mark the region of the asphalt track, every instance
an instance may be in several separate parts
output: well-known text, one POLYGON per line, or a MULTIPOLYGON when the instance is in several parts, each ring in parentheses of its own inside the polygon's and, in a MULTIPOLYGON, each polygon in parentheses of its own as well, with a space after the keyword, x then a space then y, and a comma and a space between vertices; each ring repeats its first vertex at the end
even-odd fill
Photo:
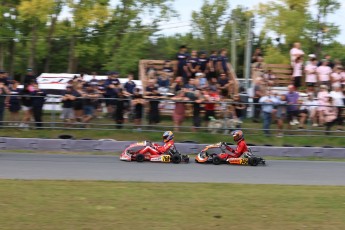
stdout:
POLYGON ((307 161, 268 161, 266 166, 259 166, 255 167, 247 166, 219 165, 202 165, 192 162, 188 164, 171 164, 144 162, 145 163, 129 162, 123 162, 119 160, 117 156, 95 156, 36 154, 0 153, 0 178, 5 179, 31 179, 66 180, 99 180, 122 181, 174 182, 204 182, 227 183, 266 184, 320 185, 340 185, 345 186, 345 162, 307 161))

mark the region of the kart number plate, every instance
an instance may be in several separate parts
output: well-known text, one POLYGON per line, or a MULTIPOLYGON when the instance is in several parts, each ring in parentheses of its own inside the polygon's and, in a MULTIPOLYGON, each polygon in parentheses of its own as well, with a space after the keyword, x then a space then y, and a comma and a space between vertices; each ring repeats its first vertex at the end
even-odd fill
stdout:
POLYGON ((162 162, 170 162, 170 157, 171 159, 170 155, 165 155, 163 156, 162 157, 162 162))

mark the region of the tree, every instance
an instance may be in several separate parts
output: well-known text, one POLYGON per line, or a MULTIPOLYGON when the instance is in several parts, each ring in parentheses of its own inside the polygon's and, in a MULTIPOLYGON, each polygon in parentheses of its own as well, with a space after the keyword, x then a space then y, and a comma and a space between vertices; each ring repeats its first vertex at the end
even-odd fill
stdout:
POLYGON ((219 34, 224 27, 226 23, 229 19, 229 12, 226 11, 229 7, 227 0, 215 0, 213 4, 208 1, 209 0, 204 0, 203 6, 199 12, 195 11, 192 12, 192 21, 193 33, 196 34, 203 39, 204 50, 205 49, 209 50, 213 48, 215 44, 219 41, 219 34))

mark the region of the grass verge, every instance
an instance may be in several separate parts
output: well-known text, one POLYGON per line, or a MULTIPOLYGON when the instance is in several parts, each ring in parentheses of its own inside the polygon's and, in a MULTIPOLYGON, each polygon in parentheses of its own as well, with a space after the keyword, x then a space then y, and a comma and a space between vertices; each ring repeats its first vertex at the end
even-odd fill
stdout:
POLYGON ((290 186, 268 185, 217 184, 187 183, 151 183, 117 182, 44 181, 0 180, 0 199, 2 210, 0 217, 1 229, 74 229, 201 229, 263 229, 268 230, 275 229, 342 229, 345 224, 344 214, 345 208, 345 201, 344 187, 330 186, 290 186))

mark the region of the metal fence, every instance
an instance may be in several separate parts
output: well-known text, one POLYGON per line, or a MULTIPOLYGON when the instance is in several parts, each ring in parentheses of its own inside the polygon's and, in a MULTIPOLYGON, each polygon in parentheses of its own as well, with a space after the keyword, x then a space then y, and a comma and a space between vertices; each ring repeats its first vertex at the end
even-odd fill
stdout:
MULTIPOLYGON (((193 104, 196 101, 177 101, 167 97, 153 98, 144 98, 145 102, 142 113, 142 118, 140 123, 135 124, 132 100, 130 99, 98 98, 95 102, 95 112, 92 119, 88 122, 78 119, 67 122, 61 119, 62 109, 61 100, 61 96, 53 96, 49 95, 45 97, 45 102, 43 107, 42 122, 37 122, 33 117, 24 124, 22 120, 25 111, 20 110, 18 120, 13 120, 13 114, 6 108, 4 113, 5 115, 1 125, 5 129, 37 129, 86 130, 115 130, 120 129, 124 130, 152 132, 160 132, 164 130, 178 130, 184 133, 200 132, 224 135, 229 134, 231 130, 240 129, 245 130, 250 135, 262 135, 263 131, 263 120, 261 119, 258 123, 254 123, 251 119, 254 105, 261 105, 260 103, 240 102, 246 106, 244 113, 244 117, 240 120, 228 115, 224 108, 228 108, 239 103, 231 101, 218 101, 201 103, 203 106, 207 104, 215 104, 216 118, 206 123, 204 109, 199 114, 202 121, 200 127, 195 127, 193 124, 194 115, 193 117, 193 104), (119 100, 126 101, 128 106, 124 110, 124 120, 122 124, 117 123, 112 114, 107 113, 106 101, 111 101, 114 106, 110 106, 116 111, 116 104, 119 100), (185 104, 185 116, 181 125, 179 126, 174 125, 173 116, 176 102, 185 104), (150 117, 150 103, 159 102, 160 123, 154 124, 149 124, 148 120, 150 117)), ((330 134, 337 137, 345 137, 345 133, 342 129, 345 125, 335 124, 332 130, 326 132, 324 127, 313 127, 310 119, 306 120, 305 126, 302 130, 296 126, 290 126, 285 118, 283 128, 278 128, 274 114, 269 131, 273 136, 281 132, 285 136, 322 136, 326 134, 330 134)), ((340 117, 345 117, 345 107, 336 107, 342 113, 340 117)), ((287 105, 279 105, 284 110, 287 105)), ((25 96, 36 98, 40 96, 25 96)), ((295 104, 298 106, 303 106, 303 104, 295 104)), ((308 105, 317 107, 320 105, 308 105)), ((83 100, 86 98, 78 98, 83 100)))

